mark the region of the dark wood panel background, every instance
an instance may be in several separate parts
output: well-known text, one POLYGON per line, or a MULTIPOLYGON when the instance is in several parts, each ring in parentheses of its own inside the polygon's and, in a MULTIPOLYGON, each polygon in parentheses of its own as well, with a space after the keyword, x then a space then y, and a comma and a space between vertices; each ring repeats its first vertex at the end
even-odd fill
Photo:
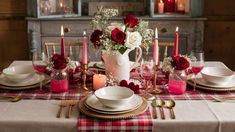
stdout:
MULTIPOLYGON (((205 40, 204 49, 206 54, 206 60, 218 60, 223 62, 231 69, 235 70, 235 51, 234 53, 235 47, 235 9, 234 11, 235 1, 233 0, 228 0, 224 1, 220 0, 205 0, 205 9, 204 11, 205 17, 208 17, 208 21, 206 21, 205 26, 205 40)), ((24 17, 26 16, 26 0, 1 0, 0 3, 0 70, 8 65, 14 60, 24 59, 28 59, 28 53, 27 34, 26 36, 27 28, 27 24, 24 17)))
POLYGON ((204 47, 206 58, 206 60, 218 60, 224 62, 230 69, 235 70, 235 9, 234 11, 235 1, 233 0, 228 0, 224 1, 220 0, 205 0, 205 8, 204 13, 207 18, 208 16, 208 21, 206 21, 205 26, 205 42, 204 47))
POLYGON ((28 54, 27 33, 27 24, 25 19, 26 13, 26 0, 1 0, 0 3, 0 69, 1 69, 7 66, 14 60, 24 60, 28 59, 28 54))

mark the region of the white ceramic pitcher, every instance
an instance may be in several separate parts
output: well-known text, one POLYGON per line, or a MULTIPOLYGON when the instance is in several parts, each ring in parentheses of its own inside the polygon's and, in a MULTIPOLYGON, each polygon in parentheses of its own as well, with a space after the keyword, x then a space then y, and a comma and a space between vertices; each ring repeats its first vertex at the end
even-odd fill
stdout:
POLYGON ((127 49, 124 54, 122 54, 118 51, 114 51, 110 52, 110 51, 103 50, 102 55, 105 65, 106 76, 107 75, 113 74, 112 75, 117 82, 120 82, 121 80, 125 80, 129 81, 130 76, 130 72, 138 63, 142 56, 142 50, 139 46, 135 48, 137 49, 139 54, 138 55, 137 60, 136 58, 135 63, 131 65, 129 59, 129 54, 132 50, 136 49, 127 49))

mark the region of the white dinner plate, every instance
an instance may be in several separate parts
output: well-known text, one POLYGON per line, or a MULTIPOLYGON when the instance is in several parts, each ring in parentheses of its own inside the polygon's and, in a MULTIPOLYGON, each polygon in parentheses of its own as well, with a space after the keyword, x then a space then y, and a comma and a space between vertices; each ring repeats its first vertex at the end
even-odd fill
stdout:
POLYGON ((26 80, 21 82, 13 82, 8 79, 2 74, 0 77, 0 84, 3 85, 7 86, 16 87, 27 86, 35 84, 40 82, 40 80, 44 80, 46 78, 43 76, 39 77, 41 76, 37 74, 34 74, 33 76, 26 80))
POLYGON ((235 87, 235 77, 232 78, 229 82, 225 84, 222 84, 218 85, 220 84, 215 84, 208 82, 205 80, 200 76, 198 76, 196 80, 196 82, 197 84, 209 87, 218 88, 231 88, 235 87))
POLYGON ((138 108, 139 108, 140 105, 132 109, 123 111, 103 111, 95 109, 89 106, 85 103, 84 102, 85 107, 89 108, 88 109, 101 114, 106 114, 111 115, 122 114, 135 110, 138 108))
POLYGON ((118 112, 132 110, 137 107, 141 105, 143 101, 142 97, 138 96, 139 95, 134 95, 134 96, 127 105, 124 105, 117 108, 110 108, 105 106, 101 103, 99 101, 96 97, 95 95, 92 95, 88 97, 85 102, 87 106, 88 106, 96 110, 106 112, 118 112))

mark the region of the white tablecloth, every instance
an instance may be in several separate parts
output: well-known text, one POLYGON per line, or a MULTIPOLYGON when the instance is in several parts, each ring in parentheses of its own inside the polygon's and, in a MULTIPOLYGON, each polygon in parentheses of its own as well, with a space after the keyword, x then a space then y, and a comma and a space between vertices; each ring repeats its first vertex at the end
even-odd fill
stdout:
MULTIPOLYGON (((164 109, 166 116, 166 120, 158 119, 153 119, 153 130, 157 132, 235 132, 235 104, 231 103, 221 103, 205 100, 176 100, 176 107, 174 108, 176 116, 176 120, 171 120, 168 109, 164 109)), ((16 103, 4 102, 0 102, 0 132, 51 132, 49 131, 58 132, 73 132, 77 131, 77 120, 78 112, 77 108, 73 108, 74 115, 69 119, 64 118, 66 111, 65 109, 61 118, 56 118, 56 112, 58 111, 60 100, 23 100, 16 103)), ((206 65, 209 66, 224 66, 224 64, 220 62, 207 62, 206 65)), ((22 64, 24 62, 15 61, 12 65, 18 64, 22 64)))

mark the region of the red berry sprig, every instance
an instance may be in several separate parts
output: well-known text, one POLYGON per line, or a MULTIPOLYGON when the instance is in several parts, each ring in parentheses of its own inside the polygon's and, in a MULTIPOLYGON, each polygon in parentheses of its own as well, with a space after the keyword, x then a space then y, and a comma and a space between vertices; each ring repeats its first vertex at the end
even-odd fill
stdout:
POLYGON ((128 84, 129 83, 125 80, 122 80, 119 85, 123 87, 127 87, 134 91, 135 94, 139 94, 140 93, 140 89, 138 84, 135 85, 133 82, 131 82, 128 84))

